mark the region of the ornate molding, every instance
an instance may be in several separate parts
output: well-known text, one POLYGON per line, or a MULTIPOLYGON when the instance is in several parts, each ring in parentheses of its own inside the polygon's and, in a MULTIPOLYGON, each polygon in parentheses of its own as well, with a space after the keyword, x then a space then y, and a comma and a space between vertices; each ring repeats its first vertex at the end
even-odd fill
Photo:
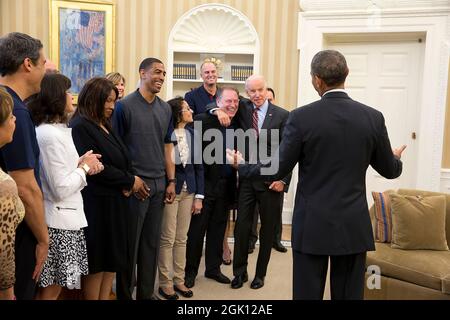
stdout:
POLYGON ((374 10, 393 10, 416 9, 440 10, 444 8, 450 9, 450 4, 448 0, 299 0, 301 11, 305 12, 314 11, 345 11, 366 10, 370 12, 374 10))
POLYGON ((187 47, 192 50, 218 52, 227 52, 231 51, 236 52, 253 50, 258 44, 258 36, 253 26, 247 17, 240 12, 228 6, 220 4, 205 4, 197 7, 191 10, 181 17, 171 32, 171 39, 174 47, 187 47))

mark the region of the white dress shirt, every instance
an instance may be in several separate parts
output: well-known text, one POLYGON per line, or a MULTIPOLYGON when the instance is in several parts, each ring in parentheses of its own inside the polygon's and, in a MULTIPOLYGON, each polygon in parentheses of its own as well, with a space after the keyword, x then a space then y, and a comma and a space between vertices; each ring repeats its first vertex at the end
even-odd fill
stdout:
POLYGON ((323 93, 322 97, 329 93, 336 92, 340 92, 347 93, 345 89, 332 89, 328 91, 327 91, 324 93, 323 93))
POLYGON ((87 221, 84 212, 81 191, 87 184, 86 179, 86 175, 83 169, 78 168, 79 157, 72 138, 71 129, 64 124, 42 124, 36 128, 36 134, 40 150, 40 175, 44 200, 46 219, 47 225, 52 228, 66 230, 79 230, 87 226, 87 221))

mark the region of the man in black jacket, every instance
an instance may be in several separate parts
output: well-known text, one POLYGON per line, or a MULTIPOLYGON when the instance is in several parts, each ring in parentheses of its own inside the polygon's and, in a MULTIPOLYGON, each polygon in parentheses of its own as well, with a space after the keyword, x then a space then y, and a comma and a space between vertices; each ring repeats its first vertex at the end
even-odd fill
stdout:
MULTIPOLYGON (((344 90, 344 83, 349 71, 344 56, 336 51, 324 50, 314 56, 311 66, 312 84, 322 99, 291 112, 285 128, 278 156, 271 161, 278 163, 279 170, 275 177, 282 176, 291 171, 297 162, 299 166, 299 179, 294 209, 292 238, 294 266, 293 291, 293 299, 322 299, 326 280, 329 258, 331 262, 331 299, 362 299, 364 291, 364 280, 366 252, 375 250, 374 241, 366 197, 365 175, 369 165, 386 178, 391 179, 400 176, 402 169, 401 155, 406 145, 392 151, 382 113, 351 99, 344 90)), ((239 167, 239 175, 244 176, 263 175, 267 165, 244 165, 239 167)), ((228 157, 230 161, 241 161, 239 156, 229 150, 228 157)))
MULTIPOLYGON (((247 268, 249 247, 249 239, 256 205, 258 205, 261 220, 260 239, 260 248, 257 261, 255 277, 251 284, 251 288, 258 289, 264 286, 264 280, 267 270, 277 221, 280 210, 279 206, 286 186, 290 181, 291 174, 287 174, 279 179, 269 179, 262 181, 244 177, 240 177, 239 186, 238 215, 235 227, 235 247, 233 259, 233 273, 235 277, 230 286, 235 289, 242 287, 244 282, 248 280, 247 268)), ((245 141, 245 156, 247 161, 264 160, 277 150, 289 112, 270 103, 267 98, 267 85, 263 76, 253 75, 246 80, 246 92, 250 99, 241 99, 238 114, 239 127, 247 132, 252 131, 254 137, 253 141, 239 139, 241 143, 245 141)), ((221 111, 217 111, 218 116, 222 117, 221 111)))
MULTIPOLYGON (((234 148, 234 121, 228 128, 222 127, 217 118, 209 113, 201 113, 194 118, 196 134, 203 136, 203 154, 205 186, 205 197, 201 214, 192 216, 188 234, 186 254, 185 285, 189 288, 194 286, 201 259, 204 239, 206 233, 205 260, 206 267, 205 276, 218 282, 226 284, 230 283, 230 279, 223 274, 220 269, 222 262, 222 247, 228 216, 227 208, 234 200, 230 198, 235 194, 236 182, 236 170, 226 163, 225 154, 225 148, 234 148), (212 142, 208 141, 208 137, 212 137, 212 142), (226 130, 231 130, 228 136, 226 130)), ((238 108, 238 91, 231 87, 224 87, 219 91, 216 103, 220 110, 224 111, 232 119, 236 113, 238 108)))

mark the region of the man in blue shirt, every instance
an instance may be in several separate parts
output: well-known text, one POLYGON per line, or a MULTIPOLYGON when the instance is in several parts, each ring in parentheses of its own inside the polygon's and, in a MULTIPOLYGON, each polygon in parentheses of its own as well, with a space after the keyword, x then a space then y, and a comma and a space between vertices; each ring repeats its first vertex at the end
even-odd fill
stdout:
POLYGON ((17 184, 19 195, 25 206, 25 223, 21 223, 16 231, 16 244, 15 253, 16 273, 15 294, 17 299, 30 300, 34 298, 35 284, 38 279, 44 263, 47 257, 49 241, 47 227, 45 219, 42 193, 40 189, 39 172, 39 150, 34 125, 30 114, 24 102, 28 98, 40 91, 40 84, 45 72, 45 59, 42 42, 25 34, 17 33, 10 33, 0 39, 0 85, 4 86, 13 98, 14 104, 13 113, 16 118, 16 129, 11 143, 3 147, 0 151, 0 161, 3 169, 8 172, 17 184))
POLYGON ((188 104, 193 111, 194 115, 200 114, 206 111, 206 106, 211 103, 216 101, 217 85, 217 81, 218 77, 216 65, 211 62, 206 62, 201 65, 200 72, 201 77, 203 80, 203 84, 199 87, 185 94, 185 99, 188 104))

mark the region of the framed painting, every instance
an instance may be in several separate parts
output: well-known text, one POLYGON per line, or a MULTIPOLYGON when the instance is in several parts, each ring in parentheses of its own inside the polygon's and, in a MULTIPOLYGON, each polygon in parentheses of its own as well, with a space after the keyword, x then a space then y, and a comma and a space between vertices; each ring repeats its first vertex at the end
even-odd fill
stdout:
POLYGON ((50 30, 51 34, 50 39, 50 59, 56 64, 59 71, 70 79, 72 83, 71 90, 77 103, 77 98, 80 91, 84 84, 90 79, 97 76, 102 76, 114 70, 114 42, 115 36, 114 23, 115 17, 114 4, 109 1, 103 1, 99 0, 93 1, 68 1, 50 0, 50 30))

